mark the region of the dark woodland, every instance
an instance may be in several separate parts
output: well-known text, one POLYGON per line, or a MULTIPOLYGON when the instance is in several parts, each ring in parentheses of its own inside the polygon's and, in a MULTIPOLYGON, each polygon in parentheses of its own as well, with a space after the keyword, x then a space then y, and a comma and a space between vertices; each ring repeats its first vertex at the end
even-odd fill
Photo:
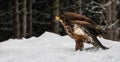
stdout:
POLYGON ((65 29, 63 27, 60 23, 56 22, 54 17, 57 15, 60 15, 60 13, 65 11, 66 12, 71 12, 83 15, 89 18, 97 24, 100 25, 101 30, 105 31, 104 32, 104 38, 116 41, 120 41, 120 0, 0 0, 0 36, 0 42, 10 39, 20 39, 24 37, 25 38, 29 38, 33 36, 37 37, 41 35, 46 31, 52 32, 58 34, 62 36, 66 35, 65 29))

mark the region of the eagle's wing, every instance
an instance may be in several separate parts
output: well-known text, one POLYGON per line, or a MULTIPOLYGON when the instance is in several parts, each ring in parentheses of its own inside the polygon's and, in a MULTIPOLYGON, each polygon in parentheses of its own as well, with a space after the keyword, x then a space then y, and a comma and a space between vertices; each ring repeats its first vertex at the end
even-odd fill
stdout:
POLYGON ((73 24, 76 24, 84 30, 87 34, 91 36, 92 35, 97 36, 102 35, 102 31, 101 31, 96 27, 98 26, 84 21, 79 21, 75 20, 77 21, 72 21, 73 24))
POLYGON ((85 16, 78 14, 70 12, 65 12, 61 15, 65 16, 66 19, 69 19, 75 21, 73 20, 81 21, 90 22, 88 23, 97 24, 89 18, 85 16))
MULTIPOLYGON (((94 42, 98 45, 103 49, 110 49, 108 48, 101 44, 101 43, 97 38, 98 35, 101 35, 102 32, 98 29, 97 29, 96 25, 93 25, 87 22, 81 21, 77 22, 79 21, 75 22, 75 21, 72 23, 76 25, 77 23, 77 27, 81 27, 79 28, 83 30, 80 31, 84 30, 82 31, 84 32, 89 36, 90 40, 94 41, 93 42, 94 44, 94 42)), ((78 33, 78 35, 79 35, 79 34, 78 33)))

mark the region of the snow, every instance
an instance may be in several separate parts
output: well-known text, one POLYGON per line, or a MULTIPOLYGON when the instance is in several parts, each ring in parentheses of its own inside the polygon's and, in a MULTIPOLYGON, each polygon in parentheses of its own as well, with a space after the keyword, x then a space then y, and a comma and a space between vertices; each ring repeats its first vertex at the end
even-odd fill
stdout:
POLYGON ((101 38, 98 39, 102 42, 103 46, 104 45, 110 48, 111 49, 105 50, 100 49, 96 50, 85 50, 85 48, 93 47, 91 46, 93 45, 85 44, 85 47, 83 51, 75 51, 74 48, 75 44, 73 39, 72 39, 68 36, 60 36, 56 34, 48 32, 45 32, 43 35, 37 38, 35 37, 33 37, 29 39, 23 39, 19 40, 15 39, 11 39, 4 42, 1 42, 0 45, 0 62, 120 62, 120 43, 115 41, 108 40, 101 38))

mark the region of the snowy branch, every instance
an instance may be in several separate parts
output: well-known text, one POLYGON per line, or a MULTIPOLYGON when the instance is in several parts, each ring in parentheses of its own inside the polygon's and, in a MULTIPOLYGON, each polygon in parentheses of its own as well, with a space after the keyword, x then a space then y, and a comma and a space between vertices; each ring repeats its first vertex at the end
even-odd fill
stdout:
POLYGON ((1 16, 12 13, 13 12, 10 11, 6 12, 0 12, 0 16, 1 16))
POLYGON ((87 7, 86 10, 92 13, 96 13, 101 14, 103 12, 101 11, 95 11, 89 10, 87 7))
POLYGON ((90 4, 94 4, 94 3, 100 6, 101 6, 101 4, 94 1, 91 1, 90 4))
POLYGON ((110 6, 112 3, 112 1, 109 1, 109 2, 103 5, 104 6, 110 6))
POLYGON ((109 30, 111 28, 115 28, 117 23, 120 21, 118 20, 116 21, 112 24, 107 27, 109 30))
POLYGON ((120 27, 117 29, 120 30, 120 27))
POLYGON ((103 5, 103 4, 98 3, 94 1, 93 1, 89 4, 95 4, 99 6, 95 6, 91 7, 94 9, 95 8, 100 8, 105 9, 103 5))
POLYGON ((91 5, 93 6, 89 9, 90 8, 86 8, 87 11, 94 13, 98 13, 99 14, 103 13, 103 12, 106 8, 101 4, 94 1, 91 2, 86 5, 91 6, 91 5), (97 11, 96 10, 96 9, 101 9, 97 11), (94 5, 95 4, 97 5, 94 5))
POLYGON ((0 30, 8 30, 12 31, 14 29, 10 28, 5 27, 7 28, 4 27, 1 27, 0 30))

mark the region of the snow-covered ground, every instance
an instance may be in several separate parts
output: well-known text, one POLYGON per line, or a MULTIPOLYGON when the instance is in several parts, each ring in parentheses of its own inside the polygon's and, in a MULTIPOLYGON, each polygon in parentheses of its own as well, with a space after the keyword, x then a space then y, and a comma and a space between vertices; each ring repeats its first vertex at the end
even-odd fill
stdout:
MULTIPOLYGON (((118 42, 108 40, 102 39, 104 38, 99 38, 99 39, 102 43, 104 45, 110 48, 111 49, 105 50, 100 49, 98 50, 87 50, 79 51, 75 51, 74 48, 75 45, 74 40, 67 36, 59 36, 59 35, 48 32, 45 32, 43 35, 37 38, 33 37, 29 39, 15 40, 17 39, 11 39, 7 41, 3 42, 0 43, 0 62, 120 62, 120 43, 118 42)), ((85 43, 85 48, 93 47, 91 46, 93 45, 86 44, 85 43)))

